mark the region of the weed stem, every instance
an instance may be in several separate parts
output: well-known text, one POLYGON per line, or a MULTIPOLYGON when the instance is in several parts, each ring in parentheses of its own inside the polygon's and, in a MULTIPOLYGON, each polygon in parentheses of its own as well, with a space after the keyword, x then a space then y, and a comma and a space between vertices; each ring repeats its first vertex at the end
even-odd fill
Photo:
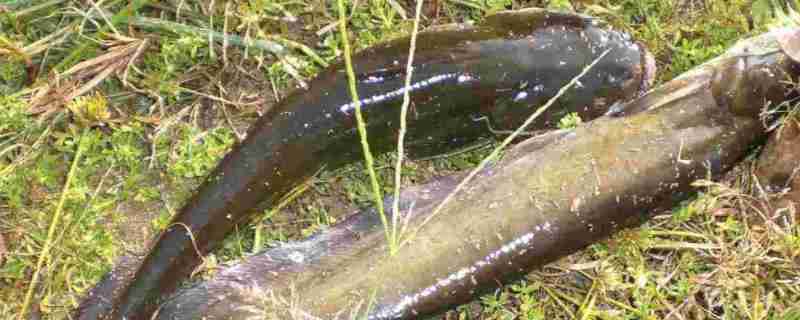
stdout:
MULTIPOLYGON (((403 101, 401 108, 399 135, 397 145, 397 159, 394 174, 394 188, 392 210, 393 213, 392 218, 391 235, 388 241, 393 244, 397 244, 397 233, 398 217, 400 214, 399 202, 400 204, 400 195, 402 172, 402 164, 405 156, 404 147, 404 142, 407 126, 407 113, 410 102, 410 90, 404 90, 403 101)), ((413 70, 413 62, 416 45, 421 10, 424 0, 417 0, 416 4, 415 15, 411 37, 406 69, 406 75, 404 84, 404 88, 410 88, 413 70)), ((389 255, 395 255, 394 250, 389 255)), ((397 246, 389 246, 398 249, 397 246)))
POLYGON ((494 149, 489 155, 482 160, 480 164, 469 173, 456 187, 453 191, 449 193, 422 222, 411 232, 413 233, 401 241, 399 246, 401 247, 413 238, 416 234, 421 229, 444 208, 455 195, 459 192, 480 172, 488 165, 490 161, 494 160, 506 146, 518 136, 523 133, 528 126, 572 87, 590 70, 604 57, 609 53, 611 49, 607 49, 598 57, 565 85, 559 89, 556 95, 551 98, 533 114, 526 119, 524 123, 520 126, 511 134, 503 140, 501 144, 494 149))
POLYGON ((53 239, 55 234, 56 228, 60 222, 63 211, 64 204, 68 195, 72 181, 77 171, 78 164, 86 148, 86 143, 84 143, 84 139, 89 129, 85 129, 81 135, 78 143, 78 147, 60 197, 57 207, 50 224, 46 240, 37 262, 36 268, 33 275, 21 309, 17 318, 19 320, 24 320, 33 295, 34 290, 36 287, 40 276, 40 272, 45 262, 49 256, 49 252, 54 243, 53 239))
POLYGON ((358 130, 366 164, 366 171, 368 172, 373 192, 374 201, 384 228, 386 238, 389 242, 389 252, 395 252, 397 245, 391 242, 390 228, 385 213, 382 197, 382 193, 378 181, 374 167, 374 160, 368 142, 366 128, 362 113, 360 100, 357 93, 355 77, 351 56, 351 51, 347 34, 346 20, 345 15, 345 9, 343 0, 337 0, 339 19, 339 27, 342 39, 343 51, 350 94, 355 107, 355 113, 358 130))

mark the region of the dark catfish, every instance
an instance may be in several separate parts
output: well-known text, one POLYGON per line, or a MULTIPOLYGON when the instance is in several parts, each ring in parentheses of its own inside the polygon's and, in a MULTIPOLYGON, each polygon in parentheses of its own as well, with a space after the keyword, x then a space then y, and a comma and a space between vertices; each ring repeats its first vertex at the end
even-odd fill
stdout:
MULTIPOLYGON (((407 144, 410 151, 418 156, 430 155, 465 146, 492 135, 488 123, 495 129, 512 129, 603 52, 611 50, 583 79, 579 88, 571 92, 532 126, 533 130, 553 128, 562 116, 575 111, 585 120, 602 115, 613 102, 634 97, 647 86, 653 72, 652 57, 626 34, 608 29, 595 19, 579 15, 538 10, 527 10, 493 15, 477 26, 461 26, 419 34, 412 85, 403 87, 405 61, 409 45, 406 38, 369 48, 356 55, 354 65, 372 151, 377 153, 393 150, 398 129, 400 104, 406 89, 411 93, 407 144)), ((199 265, 202 256, 214 249, 235 226, 249 221, 258 202, 273 204, 299 183, 322 167, 333 168, 362 159, 351 98, 346 87, 347 79, 342 65, 338 64, 322 72, 309 83, 310 89, 297 91, 259 118, 242 141, 224 158, 163 232, 140 264, 123 268, 106 276, 82 303, 75 314, 77 319, 147 319, 161 296, 171 293, 199 265)))
POLYGON ((371 211, 362 212, 306 240, 284 244, 219 272, 214 278, 179 292, 160 308, 158 319, 247 319, 254 316, 272 319, 351 319, 353 314, 370 319, 411 319, 435 313, 471 300, 475 295, 597 241, 626 226, 637 225, 646 219, 649 211, 672 208, 693 193, 692 181, 719 176, 748 154, 754 144, 765 138, 766 129, 760 115, 763 109, 776 106, 793 94, 785 80, 797 81, 800 65, 789 56, 797 56, 787 39, 800 39, 800 29, 782 29, 740 42, 727 53, 655 89, 611 114, 572 130, 521 143, 510 153, 512 157, 483 172, 458 198, 422 227, 433 207, 453 189, 459 177, 446 178, 424 186, 409 188, 402 196, 405 212, 400 220, 409 219, 408 230, 419 230, 408 244, 390 257, 380 222, 371 211))

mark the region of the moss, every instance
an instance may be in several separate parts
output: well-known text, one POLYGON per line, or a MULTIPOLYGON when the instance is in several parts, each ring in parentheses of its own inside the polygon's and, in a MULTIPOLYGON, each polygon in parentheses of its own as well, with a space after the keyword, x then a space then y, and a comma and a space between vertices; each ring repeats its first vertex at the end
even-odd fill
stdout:
POLYGON ((196 178, 205 177, 215 167, 217 163, 229 150, 234 141, 234 135, 230 129, 223 127, 219 127, 210 131, 202 132, 194 127, 189 126, 182 129, 180 142, 175 146, 176 148, 169 171, 174 177, 187 178, 196 178))

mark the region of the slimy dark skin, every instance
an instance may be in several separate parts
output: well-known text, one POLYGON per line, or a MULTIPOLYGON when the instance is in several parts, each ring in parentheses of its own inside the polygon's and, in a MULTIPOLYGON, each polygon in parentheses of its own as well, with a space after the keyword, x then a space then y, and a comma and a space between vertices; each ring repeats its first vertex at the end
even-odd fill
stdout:
MULTIPOLYGON (((620 108, 617 112, 583 125, 570 132, 523 142, 496 166, 483 172, 458 198, 422 228, 408 244, 390 257, 380 223, 372 211, 362 212, 306 240, 271 249, 219 272, 214 278, 179 292, 162 306, 157 319, 244 319, 257 315, 283 319, 331 319, 355 314, 370 319, 416 319, 471 300, 477 295, 547 263, 574 252, 625 227, 639 225, 651 211, 672 208, 695 192, 692 181, 720 176, 748 154, 753 146, 766 136, 766 129, 760 115, 762 109, 773 107, 798 93, 788 90, 787 81, 797 81, 800 72, 799 55, 785 39, 800 39, 800 29, 783 29, 742 41, 721 57, 696 68, 620 108)), ((461 179, 458 175, 406 190, 402 197, 403 208, 415 207, 404 215, 413 230, 461 179)))
MULTIPOLYGON (((402 39, 367 49, 354 57, 358 87, 372 151, 378 153, 394 150, 398 128, 400 107, 404 90, 411 91, 407 147, 414 156, 428 156, 463 147, 492 136, 485 118, 496 129, 513 129, 605 50, 611 50, 583 79, 579 88, 573 90, 545 113, 529 130, 553 129, 561 117, 574 111, 587 121, 604 114, 613 102, 629 99, 646 89, 653 72, 652 59, 646 51, 622 33, 606 29, 593 19, 584 16, 536 10, 501 13, 487 18, 484 24, 423 33, 419 35, 412 85, 406 90, 403 86, 408 39, 402 39)), ((348 93, 346 76, 340 63, 324 71, 309 83, 310 90, 295 92, 256 121, 243 141, 227 154, 160 236, 140 263, 122 266, 105 277, 89 294, 73 315, 77 319, 148 319, 162 297, 171 294, 201 261, 201 256, 211 252, 238 225, 248 223, 258 203, 274 204, 289 191, 324 166, 330 169, 362 159, 351 98, 348 93)))

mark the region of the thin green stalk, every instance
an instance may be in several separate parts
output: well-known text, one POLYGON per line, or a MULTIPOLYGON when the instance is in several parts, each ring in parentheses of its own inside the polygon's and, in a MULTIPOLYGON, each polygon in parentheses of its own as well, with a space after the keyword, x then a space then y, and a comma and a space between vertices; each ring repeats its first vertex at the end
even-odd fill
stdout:
POLYGON ((590 289, 589 293, 585 299, 583 304, 581 304, 578 311, 580 312, 581 316, 580 320, 586 320, 591 319, 593 312, 592 312, 595 306, 597 297, 596 293, 597 281, 594 281, 590 289))
MULTIPOLYGON (((576 318, 570 307, 565 304, 559 297, 560 293, 551 289, 546 286, 543 286, 544 291, 555 301, 558 306, 562 308, 563 311, 569 315, 569 319, 574 319, 576 318)), ((574 301, 570 301, 573 302, 574 304, 574 301)))
POLYGON ((345 11, 343 0, 337 0, 339 19, 339 27, 342 38, 343 46, 343 52, 348 80, 349 89, 352 100, 355 106, 355 112, 359 134, 366 164, 366 171, 368 172, 373 192, 374 201, 378 210, 379 215, 384 228, 386 238, 389 243, 389 249, 390 253, 396 251, 397 243, 393 242, 390 233, 390 228, 386 217, 382 199, 382 195, 375 171, 373 155, 370 151, 365 124, 361 110, 361 106, 356 87, 355 75, 352 64, 351 51, 347 34, 345 11))
POLYGON ((589 65, 585 68, 568 83, 559 90, 556 95, 551 98, 533 114, 526 119, 524 123, 511 134, 503 140, 501 144, 494 149, 488 156, 484 158, 478 166, 469 173, 467 177, 460 182, 453 191, 448 194, 442 202, 437 205, 430 215, 425 218, 414 230, 410 236, 401 241, 399 247, 403 246, 415 236, 417 232, 423 228, 432 218, 436 217, 455 195, 459 192, 480 172, 488 165, 490 161, 494 160, 506 146, 518 136, 524 132, 527 127, 556 101, 571 88, 591 69, 606 55, 611 51, 607 49, 589 65))
MULTIPOLYGON (((397 160, 394 175, 395 184, 393 196, 391 237, 390 242, 397 243, 397 233, 398 217, 400 214, 399 202, 400 204, 400 195, 402 172, 402 164, 405 156, 404 151, 404 139, 407 127, 407 113, 410 102, 410 90, 404 90, 403 101, 401 108, 399 136, 397 146, 397 160)), ((413 71, 413 61, 415 51, 421 11, 424 0, 417 0, 414 22, 410 42, 409 52, 406 69, 407 69, 404 85, 405 88, 409 88, 411 84, 411 80, 413 71)), ((393 255, 396 252, 389 252, 393 255)))
POLYGON ((86 148, 84 141, 86 130, 81 134, 76 153, 65 183, 63 189, 60 199, 53 217, 50 224, 46 240, 37 262, 36 268, 33 275, 21 309, 18 315, 17 320, 24 320, 33 295, 33 293, 39 280, 41 270, 45 262, 49 256, 49 251, 53 245, 53 241, 56 229, 60 221, 63 211, 64 204, 68 194, 71 183, 77 171, 78 163, 80 162, 82 155, 86 148))
POLYGON ((289 40, 279 36, 269 35, 262 35, 263 39, 247 39, 238 35, 224 32, 215 31, 207 28, 197 27, 160 19, 136 16, 129 19, 130 24, 143 28, 163 32, 181 33, 190 34, 196 36, 207 36, 216 41, 221 42, 227 41, 230 45, 259 49, 280 56, 286 56, 289 52, 286 47, 299 50, 323 67, 327 67, 328 63, 309 47, 301 43, 289 40))
POLYGON ((277 55, 284 55, 288 52, 284 46, 271 40, 247 40, 239 36, 222 32, 211 30, 206 28, 190 26, 185 24, 154 18, 136 16, 129 20, 130 23, 142 28, 163 32, 181 33, 188 34, 200 37, 209 35, 215 40, 220 42, 226 39, 233 45, 258 48, 277 55))
POLYGON ((31 5, 33 1, 23 1, 7 3, 1 3, 7 6, 14 11, 10 12, 13 17, 18 19, 26 15, 40 10, 48 7, 62 3, 65 0, 53 0, 51 1, 33 5, 24 9, 19 9, 25 6, 31 5))
MULTIPOLYGON (((306 191, 310 185, 309 181, 294 188, 286 195, 281 199, 277 206, 270 209, 266 216, 267 217, 272 217, 306 191)), ((255 230, 254 243, 252 252, 255 254, 260 252, 264 247, 264 241, 263 234, 265 227, 264 223, 266 219, 257 222, 255 230)))

